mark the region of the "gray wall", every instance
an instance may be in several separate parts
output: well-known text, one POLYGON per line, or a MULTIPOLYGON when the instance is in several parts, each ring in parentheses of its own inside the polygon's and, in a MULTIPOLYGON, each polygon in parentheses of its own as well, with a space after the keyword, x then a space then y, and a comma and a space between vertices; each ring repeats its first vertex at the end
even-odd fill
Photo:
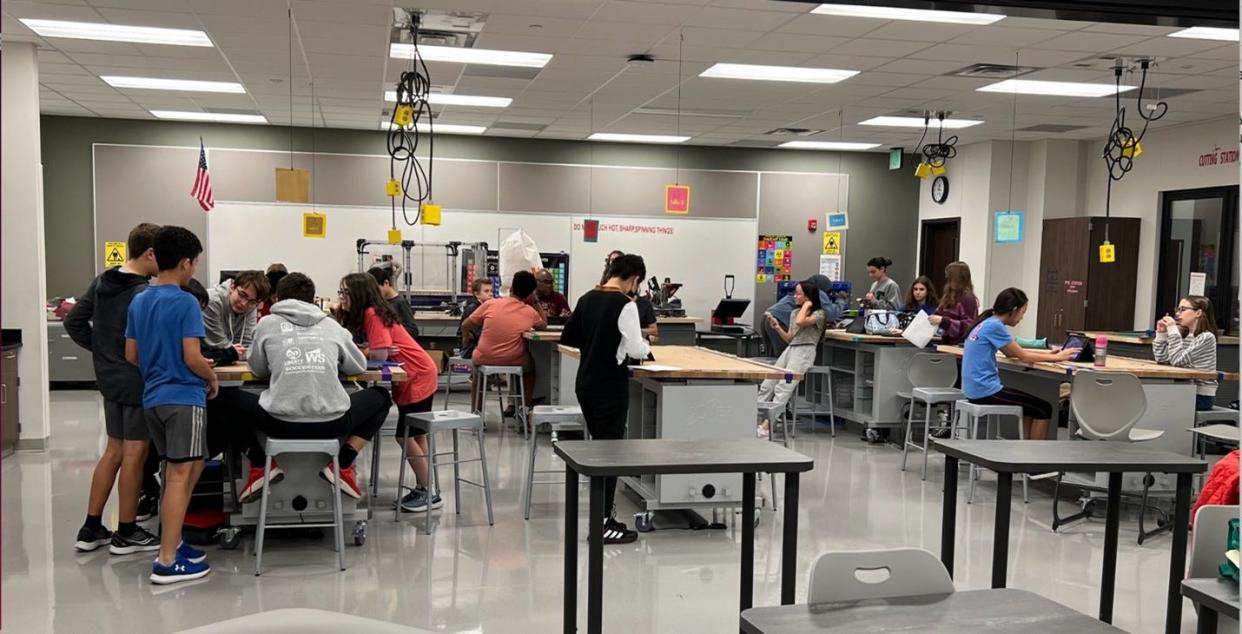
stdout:
MULTIPOLYGON (((888 172, 886 155, 878 153, 844 153, 688 146, 678 147, 446 135, 435 139, 438 157, 507 161, 673 168, 680 162, 683 182, 692 182, 692 212, 700 204, 727 202, 709 199, 717 174, 688 175, 684 170, 737 170, 842 173, 849 175, 851 230, 846 247, 846 278, 858 287, 866 283, 865 261, 873 255, 886 254, 896 262, 889 273, 904 284, 915 270, 918 181, 907 170, 888 172)), ((289 129, 273 127, 46 116, 42 118, 42 140, 49 296, 80 294, 95 272, 92 172, 92 144, 99 143, 182 146, 195 146, 201 135, 211 147, 248 149, 289 150, 289 129)), ((805 180, 777 205, 760 203, 759 233, 788 233, 795 236, 794 276, 811 275, 818 267, 819 235, 806 232, 807 217, 818 217, 822 228, 825 212, 835 207, 835 199, 823 201, 813 179, 805 180)), ((385 154, 385 135, 378 131, 315 129, 314 150, 327 153, 385 154)), ((191 161, 181 177, 167 182, 151 182, 149 193, 173 208, 196 204, 187 195, 193 177, 191 161)), ((234 180, 222 161, 212 167, 217 199, 233 199, 227 185, 234 180)), ((294 129, 293 142, 295 152, 309 152, 312 142, 310 129, 294 129)), ((757 288, 758 307, 766 306, 775 295, 774 283, 757 288)), ((601 213, 608 184, 597 182, 594 198, 601 213)), ((255 154, 269 175, 272 154, 255 154)), ((322 175, 334 162, 321 157, 316 166, 322 175)), ((144 167, 135 164, 126 178, 142 177, 144 167)), ((654 172, 645 174, 662 180, 667 173, 654 172)), ((335 194, 319 190, 320 201, 335 194)), ((305 163, 305 156, 295 156, 298 167, 305 163)), ((836 182, 835 176, 817 180, 836 182)), ((627 213, 622 208, 609 213, 627 213)))

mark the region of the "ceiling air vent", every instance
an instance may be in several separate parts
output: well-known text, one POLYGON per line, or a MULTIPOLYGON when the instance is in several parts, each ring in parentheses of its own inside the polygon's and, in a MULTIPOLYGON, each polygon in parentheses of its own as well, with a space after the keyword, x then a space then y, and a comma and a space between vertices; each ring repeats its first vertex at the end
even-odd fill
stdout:
POLYGON ((1016 77, 1036 71, 1039 68, 998 64, 979 63, 948 73, 948 75, 987 79, 1007 79, 1016 77))
POLYGON ((803 137, 814 136, 825 131, 821 129, 793 128, 784 127, 771 130, 764 133, 765 135, 782 136, 794 136, 803 137))

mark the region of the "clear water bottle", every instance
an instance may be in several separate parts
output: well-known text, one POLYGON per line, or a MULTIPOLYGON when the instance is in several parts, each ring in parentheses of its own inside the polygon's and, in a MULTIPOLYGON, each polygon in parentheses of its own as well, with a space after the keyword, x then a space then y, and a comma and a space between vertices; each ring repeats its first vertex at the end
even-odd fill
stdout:
POLYGON ((1108 344, 1108 338, 1102 335, 1096 338, 1094 348, 1094 367, 1105 367, 1106 363, 1108 344))

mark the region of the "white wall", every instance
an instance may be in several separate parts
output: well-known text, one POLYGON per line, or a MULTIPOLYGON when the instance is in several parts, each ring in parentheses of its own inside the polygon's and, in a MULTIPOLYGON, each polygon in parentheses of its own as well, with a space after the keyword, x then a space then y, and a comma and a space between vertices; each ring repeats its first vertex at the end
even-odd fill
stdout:
POLYGON ((991 143, 984 142, 958 147, 958 156, 947 165, 945 174, 950 182, 949 195, 943 204, 936 204, 931 198, 932 176, 922 180, 919 197, 919 232, 923 220, 946 218, 960 218, 959 259, 970 266, 976 291, 982 299, 987 276, 989 215, 988 211, 993 147, 991 143))
POLYGON ((0 307, 0 322, 4 327, 22 330, 23 347, 19 355, 21 447, 42 448, 49 433, 48 370, 47 333, 45 311, 46 274, 45 270, 41 156, 37 61, 33 44, 21 42, 5 42, 0 61, 3 89, 0 93, 0 137, 4 138, 0 152, 0 178, 4 182, 0 197, 0 243, 4 256, 0 284, 5 292, 0 307))
MULTIPOLYGON (((1149 327, 1155 316, 1155 283, 1158 260, 1160 192, 1239 184, 1239 163, 1199 167, 1199 156, 1217 150, 1238 150, 1238 126, 1233 117, 1200 123, 1152 129, 1143 140, 1143 154, 1135 162, 1133 170, 1120 181, 1113 183, 1112 200, 1112 215, 1142 218, 1134 324, 1135 328, 1149 327)), ((1106 170, 1102 160, 1089 160, 1086 175, 1086 203, 1083 215, 1104 215, 1106 170)))

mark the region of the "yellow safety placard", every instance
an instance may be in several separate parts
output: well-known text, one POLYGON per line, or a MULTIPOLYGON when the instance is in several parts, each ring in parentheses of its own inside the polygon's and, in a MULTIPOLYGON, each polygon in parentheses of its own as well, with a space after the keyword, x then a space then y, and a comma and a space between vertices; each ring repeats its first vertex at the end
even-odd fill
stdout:
POLYGON ((1109 242, 1104 242, 1099 247, 1099 261, 1102 263, 1111 263, 1115 262, 1116 256, 1115 245, 1109 242))
POLYGON ((127 242, 106 241, 104 251, 104 268, 108 269, 123 265, 127 259, 127 242))
POLYGON ((326 214, 311 212, 307 212, 303 214, 303 235, 307 238, 326 238, 326 214))
POLYGON ((842 235, 840 231, 823 232, 823 246, 822 253, 825 255, 841 255, 841 249, 842 235))

